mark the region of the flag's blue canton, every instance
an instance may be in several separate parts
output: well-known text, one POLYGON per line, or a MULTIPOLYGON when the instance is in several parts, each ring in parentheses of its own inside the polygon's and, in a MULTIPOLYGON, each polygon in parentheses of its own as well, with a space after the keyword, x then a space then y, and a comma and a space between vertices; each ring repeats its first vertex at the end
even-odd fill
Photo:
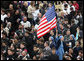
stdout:
POLYGON ((46 19, 47 17, 48 22, 52 20, 56 15, 54 4, 45 14, 46 19))

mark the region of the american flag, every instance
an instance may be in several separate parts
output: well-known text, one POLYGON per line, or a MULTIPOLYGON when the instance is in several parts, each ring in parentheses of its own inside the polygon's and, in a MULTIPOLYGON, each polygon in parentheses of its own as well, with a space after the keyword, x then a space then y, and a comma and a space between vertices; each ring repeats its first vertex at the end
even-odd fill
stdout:
POLYGON ((37 30, 37 37, 39 38, 43 36, 47 33, 52 29, 56 27, 56 23, 57 23, 56 17, 55 6, 53 5, 43 16, 41 19, 40 23, 37 30))

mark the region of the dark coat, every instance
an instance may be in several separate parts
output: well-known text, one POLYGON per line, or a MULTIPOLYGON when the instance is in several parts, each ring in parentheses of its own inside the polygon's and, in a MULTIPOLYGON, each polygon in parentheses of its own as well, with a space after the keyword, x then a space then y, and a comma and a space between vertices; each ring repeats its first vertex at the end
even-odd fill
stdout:
POLYGON ((76 34, 77 30, 76 29, 78 26, 74 24, 70 27, 70 30, 71 34, 77 35, 76 34))
POLYGON ((73 51, 74 51, 74 55, 75 53, 77 58, 78 55, 78 52, 83 49, 79 46, 80 47, 75 47, 73 51))
POLYGON ((51 54, 48 58, 48 60, 59 60, 59 59, 58 55, 54 54, 55 55, 51 54))

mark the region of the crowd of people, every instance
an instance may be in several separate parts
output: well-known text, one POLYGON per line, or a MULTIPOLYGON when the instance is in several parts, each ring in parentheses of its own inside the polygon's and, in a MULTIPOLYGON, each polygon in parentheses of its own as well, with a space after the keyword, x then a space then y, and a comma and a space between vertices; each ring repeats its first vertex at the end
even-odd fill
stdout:
POLYGON ((83 1, 1 1, 1 60, 83 60, 83 1), (42 17, 53 5, 55 5, 56 17, 57 23, 57 27, 53 29, 45 35, 42 37, 38 38, 37 35, 37 30, 40 23, 40 21, 42 17))

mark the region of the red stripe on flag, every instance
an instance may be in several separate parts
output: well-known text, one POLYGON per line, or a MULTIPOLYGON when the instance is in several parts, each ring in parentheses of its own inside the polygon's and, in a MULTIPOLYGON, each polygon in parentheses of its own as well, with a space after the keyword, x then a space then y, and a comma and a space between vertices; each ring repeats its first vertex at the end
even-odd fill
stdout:
POLYGON ((50 29, 50 27, 49 27, 44 30, 36 34, 38 35, 42 33, 48 29, 50 29))
POLYGON ((53 25, 56 24, 56 26, 54 26, 51 28, 49 27, 48 28, 40 32, 40 33, 37 33, 37 35, 42 34, 42 35, 38 36, 39 39, 41 36, 44 36, 45 34, 48 33, 51 29, 55 28, 58 25, 56 23, 57 21, 52 24, 53 25), (46 32, 46 33, 42 34, 44 32, 49 29, 49 31, 46 32))
POLYGON ((46 19, 45 16, 45 15, 41 18, 41 22, 42 22, 46 19))
POLYGON ((51 30, 57 26, 57 23, 56 26, 52 27, 49 31, 37 37, 39 38, 43 36, 51 30))
MULTIPOLYGON (((44 30, 39 33, 36 34, 38 35, 43 32, 50 28, 50 27, 55 24, 57 23, 55 21, 52 25, 44 30)), ((43 29, 39 29, 38 31, 42 30, 43 29)), ((49 23, 49 25, 50 25, 50 24, 49 23)), ((44 26, 44 28, 45 28, 45 27, 44 26)))
POLYGON ((45 21, 45 22, 39 25, 39 27, 47 23, 49 21, 45 21))
POLYGON ((49 31, 45 33, 40 36, 37 37, 39 38, 43 36, 50 31, 49 29, 49 31))
MULTIPOLYGON (((43 27, 39 29, 39 26, 38 29, 37 31, 38 31, 48 26, 53 23, 53 21, 57 19, 55 18, 52 22, 49 23, 43 27)), ((41 26, 42 26, 42 25, 41 24, 41 26)))
MULTIPOLYGON (((42 31, 36 34, 38 35, 42 33, 48 29, 53 29, 55 27, 57 26, 55 26, 51 28, 49 27, 42 31)), ((57 23, 55 21, 51 26, 57 23)))

